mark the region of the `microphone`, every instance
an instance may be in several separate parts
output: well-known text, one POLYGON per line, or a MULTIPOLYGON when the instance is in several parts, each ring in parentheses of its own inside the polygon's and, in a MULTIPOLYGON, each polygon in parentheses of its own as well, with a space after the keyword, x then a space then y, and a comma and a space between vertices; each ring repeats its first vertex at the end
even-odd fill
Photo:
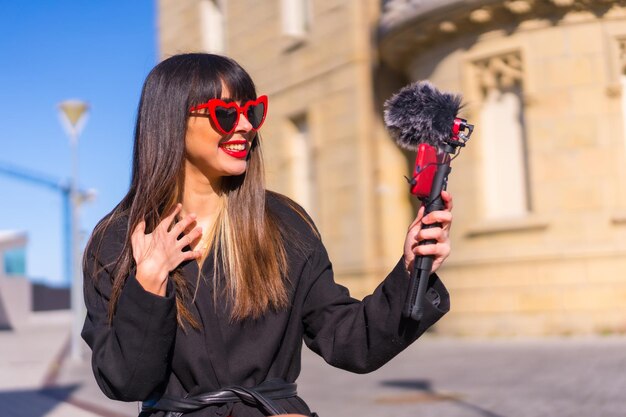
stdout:
MULTIPOLYGON (((419 81, 401 89, 384 103, 384 122, 392 137, 400 148, 417 152, 415 167, 412 178, 408 180, 411 187, 411 193, 417 196, 425 207, 424 216, 433 211, 445 209, 445 204, 441 197, 441 192, 446 189, 449 174, 451 170, 450 163, 469 139, 475 126, 456 116, 462 107, 462 99, 460 95, 438 91, 429 81, 419 81)), ((409 289, 402 312, 403 316, 419 321, 423 315, 426 290, 433 263, 434 256, 419 256, 414 260, 409 289)), ((435 240, 420 241, 418 245, 435 244, 435 240)), ((439 223, 421 226, 425 228, 442 227, 439 223)))

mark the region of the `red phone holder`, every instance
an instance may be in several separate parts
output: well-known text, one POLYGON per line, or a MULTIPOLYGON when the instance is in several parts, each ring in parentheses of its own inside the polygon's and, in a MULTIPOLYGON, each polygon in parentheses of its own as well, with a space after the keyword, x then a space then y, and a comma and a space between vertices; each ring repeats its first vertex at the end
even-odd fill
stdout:
POLYGON ((433 180, 437 170, 438 164, 436 147, 423 143, 418 146, 418 150, 415 163, 415 168, 412 180, 410 181, 411 187, 411 193, 415 195, 420 199, 425 199, 430 196, 433 180))

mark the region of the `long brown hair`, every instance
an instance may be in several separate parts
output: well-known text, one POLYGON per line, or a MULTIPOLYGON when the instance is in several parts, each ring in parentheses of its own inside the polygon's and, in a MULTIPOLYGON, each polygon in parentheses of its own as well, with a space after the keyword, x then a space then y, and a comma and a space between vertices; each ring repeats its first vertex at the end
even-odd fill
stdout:
MULTIPOLYGON (((227 87, 231 97, 238 102, 257 98, 253 80, 240 65, 230 58, 211 54, 183 54, 171 57, 158 64, 147 77, 143 87, 136 124, 131 184, 126 197, 96 226, 87 248, 97 255, 102 238, 109 227, 121 219, 128 222, 123 248, 111 270, 112 292, 109 303, 109 321, 113 316, 125 281, 135 266, 130 241, 131 233, 143 218, 146 222, 146 233, 150 233, 181 198, 184 181, 185 139, 189 108, 221 96, 222 83, 227 87)), ((283 309, 288 303, 286 276, 287 262, 281 224, 266 206, 266 196, 260 138, 257 134, 251 148, 246 172, 242 175, 223 178, 221 192, 225 207, 216 223, 214 231, 213 252, 218 255, 215 259, 215 265, 225 278, 224 287, 232 306, 232 319, 256 318, 270 309, 283 309)), ((186 305, 192 297, 186 281, 178 267, 172 275, 174 281, 179 325, 184 328, 185 322, 198 326, 186 305)), ((96 266, 89 265, 85 256, 85 268, 96 266)))

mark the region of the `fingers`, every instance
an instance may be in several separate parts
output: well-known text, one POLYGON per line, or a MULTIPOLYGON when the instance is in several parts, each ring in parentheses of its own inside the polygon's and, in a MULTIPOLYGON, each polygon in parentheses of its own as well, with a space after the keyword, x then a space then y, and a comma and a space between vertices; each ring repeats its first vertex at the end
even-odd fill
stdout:
POLYGON ((177 243, 177 249, 181 249, 187 246, 191 246, 194 241, 195 241, 202 236, 202 228, 200 227, 196 227, 191 231, 180 238, 177 243))
POLYGON ((182 203, 177 203, 173 210, 172 211, 168 216, 163 219, 159 226, 163 225, 165 229, 166 230, 170 230, 169 229, 175 218, 177 214, 181 211, 182 207, 182 203))
POLYGON ((433 272, 437 270, 449 255, 451 251, 449 232, 451 226, 452 218, 453 199, 450 193, 442 191, 441 195, 445 208, 426 214, 424 206, 421 207, 416 218, 410 226, 405 240, 404 253, 404 257, 405 267, 410 271, 415 258, 421 256, 432 256, 434 259, 433 268, 433 272), (418 245, 421 241, 430 241, 433 243, 418 245), (429 228, 423 228, 422 225, 434 225, 429 228))
POLYGON ((434 259, 433 267, 432 271, 435 272, 444 261, 451 254, 451 247, 448 230, 444 227, 435 227, 428 229, 421 229, 416 236, 416 240, 412 246, 411 250, 413 257, 428 256, 432 256, 434 259), (418 243, 425 240, 431 241, 429 243, 421 245, 418 243))
POLYGON ((427 245, 418 245, 413 248, 413 252, 415 256, 433 256, 436 258, 447 258, 451 250, 450 246, 448 242, 444 242, 442 243, 433 244, 427 245))
POLYGON ((131 234, 131 239, 145 235, 146 224, 144 220, 141 220, 137 225, 131 234))
POLYGON ((442 193, 441 195, 445 205, 447 211, 451 211, 453 208, 453 201, 452 197, 450 193, 446 191, 442 191, 442 193))
POLYGON ((408 229, 410 230, 417 226, 417 225, 421 223, 423 216, 424 216, 425 206, 422 205, 419 209, 416 217, 409 227, 408 229))
POLYGON ((428 224, 439 223, 443 225, 452 221, 452 214, 450 211, 446 211, 440 210, 442 211, 434 211, 426 215, 422 220, 422 224, 428 224))
POLYGON ((196 221, 197 217, 196 213, 191 213, 175 224, 170 233, 175 237, 178 238, 178 236, 182 234, 187 230, 190 225, 196 221))
POLYGON ((145 234, 146 224, 144 220, 141 220, 135 227, 131 234, 131 242, 133 257, 136 263, 142 255, 143 248, 143 243, 145 239, 145 234))
POLYGON ((192 251, 188 251, 182 252, 182 262, 186 261, 200 258, 202 256, 202 252, 200 251, 194 250, 192 251))
POLYGON ((434 211, 424 216, 425 206, 422 205, 419 210, 415 220, 410 224, 409 229, 414 228, 418 223, 427 224, 440 223, 444 224, 452 222, 452 216, 451 211, 453 207, 453 201, 452 197, 450 193, 446 191, 442 191, 441 195, 445 205, 445 210, 440 210, 434 211))
POLYGON ((438 242, 442 242, 446 240, 449 235, 448 231, 440 227, 434 227, 427 229, 421 229, 417 234, 415 238, 416 241, 430 240, 434 240, 438 242))

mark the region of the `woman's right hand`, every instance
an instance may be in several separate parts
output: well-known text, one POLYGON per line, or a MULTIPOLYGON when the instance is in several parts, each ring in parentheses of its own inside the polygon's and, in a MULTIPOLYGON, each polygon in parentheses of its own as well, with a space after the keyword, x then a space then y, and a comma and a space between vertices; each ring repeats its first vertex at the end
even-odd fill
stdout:
POLYGON ((179 264, 185 261, 200 258, 201 252, 197 251, 182 251, 182 249, 196 240, 203 234, 199 226, 186 233, 187 228, 196 220, 195 214, 189 214, 176 224, 169 230, 176 216, 183 206, 179 203, 171 213, 159 223, 157 227, 149 234, 145 233, 146 225, 144 219, 138 224, 131 235, 131 245, 136 267, 136 278, 145 290, 161 296, 165 295, 168 276, 179 264))

